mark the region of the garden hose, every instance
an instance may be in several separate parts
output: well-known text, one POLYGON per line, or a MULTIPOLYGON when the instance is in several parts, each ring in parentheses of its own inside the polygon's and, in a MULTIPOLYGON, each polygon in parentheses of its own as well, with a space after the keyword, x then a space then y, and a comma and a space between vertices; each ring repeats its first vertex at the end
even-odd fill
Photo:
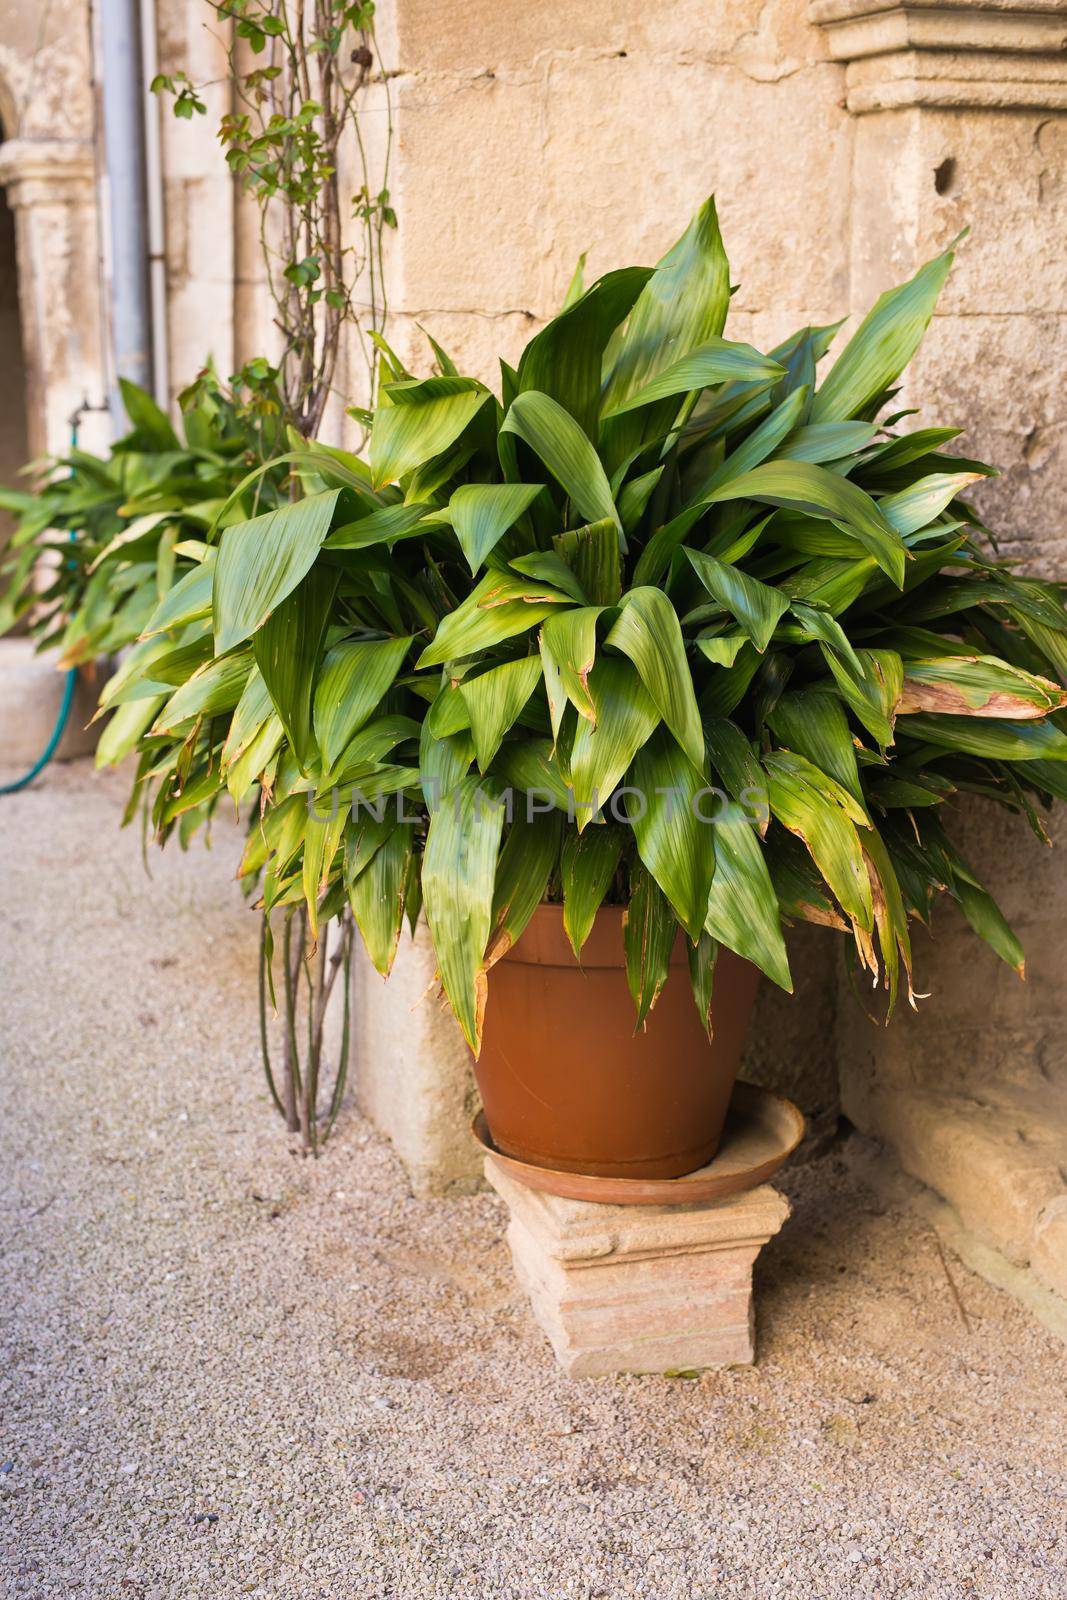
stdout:
MULTIPOLYGON (((12 782, 0 785, 0 796, 16 793, 29 786, 47 766, 55 754, 67 725, 73 703, 78 668, 72 668, 67 672, 61 703, 52 732, 43 752, 33 765, 21 776, 12 782)), ((71 416, 71 450, 77 449, 80 417, 85 411, 98 408, 92 407, 86 402, 71 416)), ((76 533, 73 529, 69 535, 71 543, 76 539, 76 533)))

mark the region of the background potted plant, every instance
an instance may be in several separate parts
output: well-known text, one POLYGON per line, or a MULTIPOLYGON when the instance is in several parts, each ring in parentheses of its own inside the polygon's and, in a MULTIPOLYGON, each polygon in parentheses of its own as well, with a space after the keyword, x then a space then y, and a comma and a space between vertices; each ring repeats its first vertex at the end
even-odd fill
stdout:
MULTIPOLYGON (((555 1165, 665 1175, 699 1166, 718 1139, 756 968, 791 987, 781 922, 800 917, 849 933, 859 967, 893 1004, 901 987, 912 997, 908 918, 926 920, 940 891, 953 895, 978 933, 1021 972, 1023 955, 997 908, 943 831, 940 808, 957 791, 983 793, 1041 828, 1038 807, 1065 793, 1067 617, 1056 586, 1017 576, 987 552, 986 529, 960 495, 991 469, 944 453, 956 429, 900 429, 907 412, 876 422, 921 338, 952 260, 950 250, 879 301, 819 383, 815 372, 837 330, 805 327, 767 355, 723 338, 730 279, 712 201, 655 269, 629 268, 571 288, 562 311, 502 373, 499 399, 434 346, 435 374, 417 380, 387 351, 379 406, 367 415, 370 461, 296 440, 289 460, 302 498, 237 524, 226 507, 205 542, 205 579, 157 633, 168 683, 182 677, 141 737, 140 789, 163 839, 188 805, 258 785, 261 801, 241 870, 260 885, 266 972, 280 924, 288 989, 304 945, 351 912, 379 972, 388 973, 404 917, 426 916, 445 994, 474 1052, 492 1132, 503 1148, 555 1165), (182 630, 198 623, 212 637, 196 664, 183 650, 182 630)), ((138 668, 125 671, 122 694, 137 694, 138 668)))

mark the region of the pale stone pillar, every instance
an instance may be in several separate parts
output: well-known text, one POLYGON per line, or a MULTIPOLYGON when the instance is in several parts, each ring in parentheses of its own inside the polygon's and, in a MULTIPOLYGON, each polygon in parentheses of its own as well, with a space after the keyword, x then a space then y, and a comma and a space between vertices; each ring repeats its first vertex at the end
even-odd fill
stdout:
POLYGON ((622 1373, 659 1373, 748 1364, 755 1360, 755 1321, 752 1290, 752 1267, 761 1248, 778 1232, 790 1213, 789 1203, 768 1184, 726 1200, 673 1206, 617 1206, 570 1200, 534 1191, 517 1182, 493 1155, 485 1156, 485 1176, 509 1210, 507 1238, 517 1276, 561 1366, 570 1377, 591 1377, 622 1373))
POLYGON ((451 1011, 440 1002, 434 951, 424 924, 419 924, 414 938, 404 929, 391 975, 386 981, 376 972, 357 938, 353 980, 352 1043, 355 1092, 360 1108, 391 1141, 406 1167, 415 1194, 463 1194, 481 1187, 482 1154, 469 1128, 478 1105, 469 1050, 451 1011))
MULTIPOLYGON (((70 416, 86 400, 98 406, 105 394, 95 177, 92 149, 88 141, 18 138, 0 144, 0 180, 16 217, 20 311, 27 383, 28 433, 31 455, 64 452, 70 445, 70 416)), ((99 417, 87 416, 82 423, 82 441, 90 448, 105 443, 108 427, 99 417)))
MULTIPOLYGON (((816 0, 809 10, 845 71, 847 109, 854 115, 851 232, 851 301, 857 311, 970 227, 900 404, 921 405, 920 423, 965 424, 968 432, 952 449, 986 458, 1003 470, 976 499, 1007 552, 1040 577, 1067 576, 1067 413, 1062 376, 1067 364, 1067 52, 1067 4, 1056 0, 816 0)), ((950 1202, 965 1233, 1030 1272, 1045 1288, 1067 1297, 1067 1162, 1067 888, 1062 855, 1067 839, 1061 819, 1050 827, 1060 846, 1050 853, 1017 820, 982 802, 950 814, 950 832, 997 897, 1028 952, 1026 985, 978 941, 948 903, 937 910, 934 942, 915 929, 916 988, 931 993, 915 1017, 903 1012, 886 1030, 873 1030, 847 997, 838 1008, 838 1043, 844 1108, 859 1128, 886 1141, 906 1169, 950 1202)))

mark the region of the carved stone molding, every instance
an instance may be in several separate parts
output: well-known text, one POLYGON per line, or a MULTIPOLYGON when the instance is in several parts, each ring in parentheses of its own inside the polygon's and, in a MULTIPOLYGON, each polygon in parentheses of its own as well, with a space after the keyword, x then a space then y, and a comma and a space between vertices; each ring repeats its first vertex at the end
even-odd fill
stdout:
POLYGON ((8 203, 14 210, 45 204, 95 203, 95 171, 92 147, 86 142, 71 140, 40 140, 18 138, 0 143, 0 187, 6 188, 8 203))
POLYGON ((1026 109, 1067 109, 1067 0, 810 0, 809 19, 826 31, 831 57, 846 63, 846 104, 855 115, 912 106, 951 108, 1026 109))

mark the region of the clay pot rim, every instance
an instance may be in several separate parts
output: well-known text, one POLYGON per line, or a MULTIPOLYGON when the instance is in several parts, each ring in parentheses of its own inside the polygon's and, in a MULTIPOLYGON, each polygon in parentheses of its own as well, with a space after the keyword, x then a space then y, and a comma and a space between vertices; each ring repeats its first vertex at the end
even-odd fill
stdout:
MULTIPOLYGON (((564 928, 562 904, 541 901, 519 939, 501 959, 528 965, 571 969, 623 969, 626 964, 623 930, 624 906, 601 905, 596 914, 592 928, 582 948, 580 961, 576 958, 564 928)), ((671 967, 686 965, 688 961, 686 936, 680 928, 671 956, 671 967)))

